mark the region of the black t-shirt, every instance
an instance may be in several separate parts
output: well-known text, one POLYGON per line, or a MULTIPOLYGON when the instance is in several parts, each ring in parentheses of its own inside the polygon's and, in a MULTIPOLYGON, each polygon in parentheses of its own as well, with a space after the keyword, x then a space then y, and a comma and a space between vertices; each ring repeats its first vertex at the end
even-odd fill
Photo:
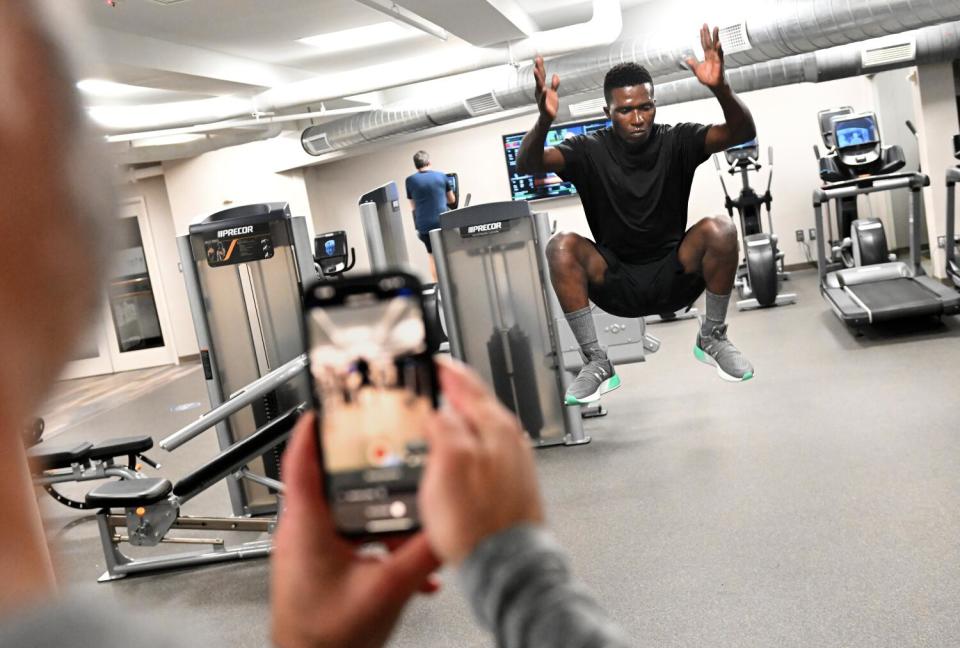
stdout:
POLYGON ((564 155, 565 167, 559 177, 574 184, 580 196, 590 228, 596 242, 614 253, 622 262, 644 264, 662 258, 678 245, 686 229, 689 196, 695 169, 709 157, 704 150, 708 125, 684 123, 674 126, 655 124, 647 142, 637 150, 631 150, 610 128, 566 139, 556 147, 564 155))

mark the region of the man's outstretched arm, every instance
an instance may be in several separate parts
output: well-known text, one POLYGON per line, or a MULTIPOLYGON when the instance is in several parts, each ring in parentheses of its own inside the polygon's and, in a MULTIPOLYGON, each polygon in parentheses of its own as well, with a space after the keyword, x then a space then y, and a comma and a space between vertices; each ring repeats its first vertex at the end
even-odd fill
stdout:
POLYGON ((687 63, 700 82, 712 91, 720 104, 724 114, 725 123, 711 126, 706 133, 705 151, 708 155, 722 151, 730 147, 750 140, 756 137, 756 128, 750 111, 727 83, 724 72, 722 47, 719 40, 719 30, 715 27, 712 32, 705 23, 701 29, 701 41, 704 52, 704 62, 699 62, 694 58, 687 59, 687 63))
POLYGON ((547 86, 543 58, 538 56, 535 60, 534 73, 536 85, 535 94, 538 102, 539 116, 537 123, 523 138, 516 160, 518 172, 526 174, 563 171, 565 163, 563 154, 554 147, 545 148, 547 134, 557 114, 559 103, 557 91, 560 81, 558 75, 553 75, 550 86, 547 86))

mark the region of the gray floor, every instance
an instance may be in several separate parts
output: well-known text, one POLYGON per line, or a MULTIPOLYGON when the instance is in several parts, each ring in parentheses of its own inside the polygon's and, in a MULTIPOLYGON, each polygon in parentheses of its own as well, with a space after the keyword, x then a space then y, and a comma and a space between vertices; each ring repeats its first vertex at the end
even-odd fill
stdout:
MULTIPOLYGON (((758 377, 746 384, 726 384, 691 355, 695 324, 689 321, 651 326, 664 345, 646 364, 622 367, 623 388, 605 398, 610 416, 586 423, 594 442, 584 447, 547 449, 536 453, 551 525, 570 552, 577 573, 640 645, 691 646, 903 647, 960 645, 960 430, 957 403, 960 374, 960 319, 949 318, 941 325, 910 332, 903 326, 857 338, 833 316, 817 293, 814 273, 802 272, 791 283, 801 303, 773 310, 731 314, 730 335, 755 363, 758 377)), ((121 600, 174 617, 178 626, 236 647, 264 646, 268 613, 267 562, 249 562, 95 585, 104 565, 92 522, 47 500, 43 503, 52 540, 61 553, 61 579, 94 597, 121 600)), ((60 432, 60 438, 100 438, 137 431, 162 436, 195 417, 198 411, 171 412, 176 405, 204 399, 201 375, 197 370, 148 396, 60 432)), ((450 574, 445 592, 412 604, 391 644, 398 647, 489 646, 493 643, 476 628, 450 574)), ((214 452, 213 439, 200 439, 169 455, 158 451, 164 474, 179 475, 214 452)), ((192 504, 194 513, 226 513, 226 492, 217 490, 192 504)))

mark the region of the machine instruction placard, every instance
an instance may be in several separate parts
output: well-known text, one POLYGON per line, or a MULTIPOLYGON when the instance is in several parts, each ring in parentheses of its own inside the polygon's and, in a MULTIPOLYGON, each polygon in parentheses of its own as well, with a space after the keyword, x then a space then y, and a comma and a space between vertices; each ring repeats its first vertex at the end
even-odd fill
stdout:
POLYGON ((269 224, 261 224, 232 227, 226 227, 216 232, 216 238, 204 240, 205 255, 209 266, 214 267, 237 264, 272 258, 274 254, 274 247, 269 224))

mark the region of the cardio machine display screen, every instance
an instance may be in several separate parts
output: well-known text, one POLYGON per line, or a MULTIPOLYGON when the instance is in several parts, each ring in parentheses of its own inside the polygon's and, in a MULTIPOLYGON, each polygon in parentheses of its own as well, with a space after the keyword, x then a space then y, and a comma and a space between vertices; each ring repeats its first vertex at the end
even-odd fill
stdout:
POLYGON ((318 236, 315 241, 315 257, 319 258, 343 257, 347 256, 345 235, 340 234, 326 235, 318 236))
POLYGON ((876 144, 879 140, 876 121, 869 115, 855 118, 835 121, 836 144, 839 149, 861 146, 867 144, 876 144))
MULTIPOLYGON (((511 191, 511 200, 533 200, 576 195, 576 190, 572 183, 565 182, 555 174, 520 174, 517 170, 516 158, 525 133, 517 133, 502 136, 503 144, 511 191)), ((587 134, 610 127, 610 120, 600 119, 590 121, 570 123, 552 127, 548 132, 544 147, 555 146, 570 137, 587 134)))

